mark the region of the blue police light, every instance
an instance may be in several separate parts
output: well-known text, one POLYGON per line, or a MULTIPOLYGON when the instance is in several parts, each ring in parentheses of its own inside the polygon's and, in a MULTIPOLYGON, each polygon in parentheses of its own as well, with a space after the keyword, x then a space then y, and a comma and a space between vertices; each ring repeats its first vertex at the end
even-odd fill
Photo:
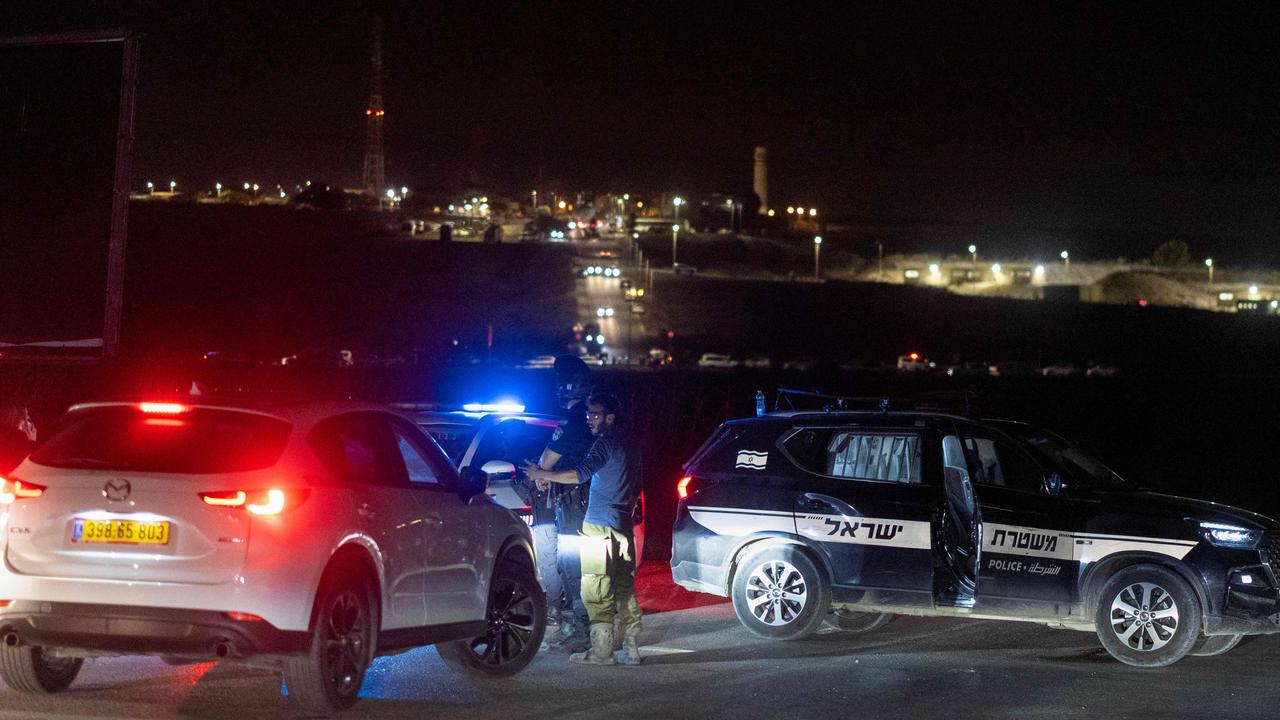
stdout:
POLYGON ((468 403, 463 405, 463 410, 467 412, 500 413, 521 413, 525 411, 525 405, 517 403, 503 402, 495 403, 468 403))

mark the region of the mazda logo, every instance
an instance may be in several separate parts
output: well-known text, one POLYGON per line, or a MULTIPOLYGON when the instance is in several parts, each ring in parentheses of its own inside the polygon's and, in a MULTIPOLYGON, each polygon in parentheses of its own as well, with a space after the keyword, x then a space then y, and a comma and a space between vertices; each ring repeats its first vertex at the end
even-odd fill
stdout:
POLYGON ((126 479, 120 478, 107 481, 102 491, 103 496, 109 501, 114 502, 127 500, 131 493, 131 484, 126 479))

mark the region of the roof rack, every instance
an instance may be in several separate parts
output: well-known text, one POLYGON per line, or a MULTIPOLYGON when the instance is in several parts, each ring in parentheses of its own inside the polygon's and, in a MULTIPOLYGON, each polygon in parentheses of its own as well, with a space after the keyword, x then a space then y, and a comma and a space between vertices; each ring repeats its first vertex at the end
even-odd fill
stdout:
POLYGON ((978 395, 971 391, 939 391, 914 394, 905 398, 894 398, 887 396, 846 396, 786 388, 778 388, 773 411, 782 410, 781 403, 785 398, 789 410, 804 410, 796 405, 795 399, 806 398, 827 401, 819 410, 823 412, 851 411, 855 410, 887 412, 891 410, 908 411, 941 412, 963 415, 967 417, 977 417, 976 407, 978 395))

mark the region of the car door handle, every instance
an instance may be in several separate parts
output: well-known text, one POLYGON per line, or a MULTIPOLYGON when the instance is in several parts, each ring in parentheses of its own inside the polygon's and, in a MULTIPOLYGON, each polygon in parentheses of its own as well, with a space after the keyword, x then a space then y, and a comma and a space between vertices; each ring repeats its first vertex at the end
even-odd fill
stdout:
POLYGON ((373 511, 367 503, 358 506, 357 512, 362 518, 369 519, 376 517, 376 512, 373 511))
POLYGON ((804 494, 804 499, 803 508, 807 510, 818 511, 836 511, 836 507, 831 503, 812 494, 804 494))

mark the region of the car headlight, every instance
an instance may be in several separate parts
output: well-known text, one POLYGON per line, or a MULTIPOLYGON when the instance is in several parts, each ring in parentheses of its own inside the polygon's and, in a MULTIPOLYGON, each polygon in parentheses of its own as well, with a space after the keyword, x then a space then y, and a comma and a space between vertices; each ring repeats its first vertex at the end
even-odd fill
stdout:
POLYGON ((1215 546, 1237 548, 1253 548, 1257 546, 1261 538, 1261 531, 1237 526, 1207 522, 1200 522, 1200 528, 1206 540, 1215 546))

